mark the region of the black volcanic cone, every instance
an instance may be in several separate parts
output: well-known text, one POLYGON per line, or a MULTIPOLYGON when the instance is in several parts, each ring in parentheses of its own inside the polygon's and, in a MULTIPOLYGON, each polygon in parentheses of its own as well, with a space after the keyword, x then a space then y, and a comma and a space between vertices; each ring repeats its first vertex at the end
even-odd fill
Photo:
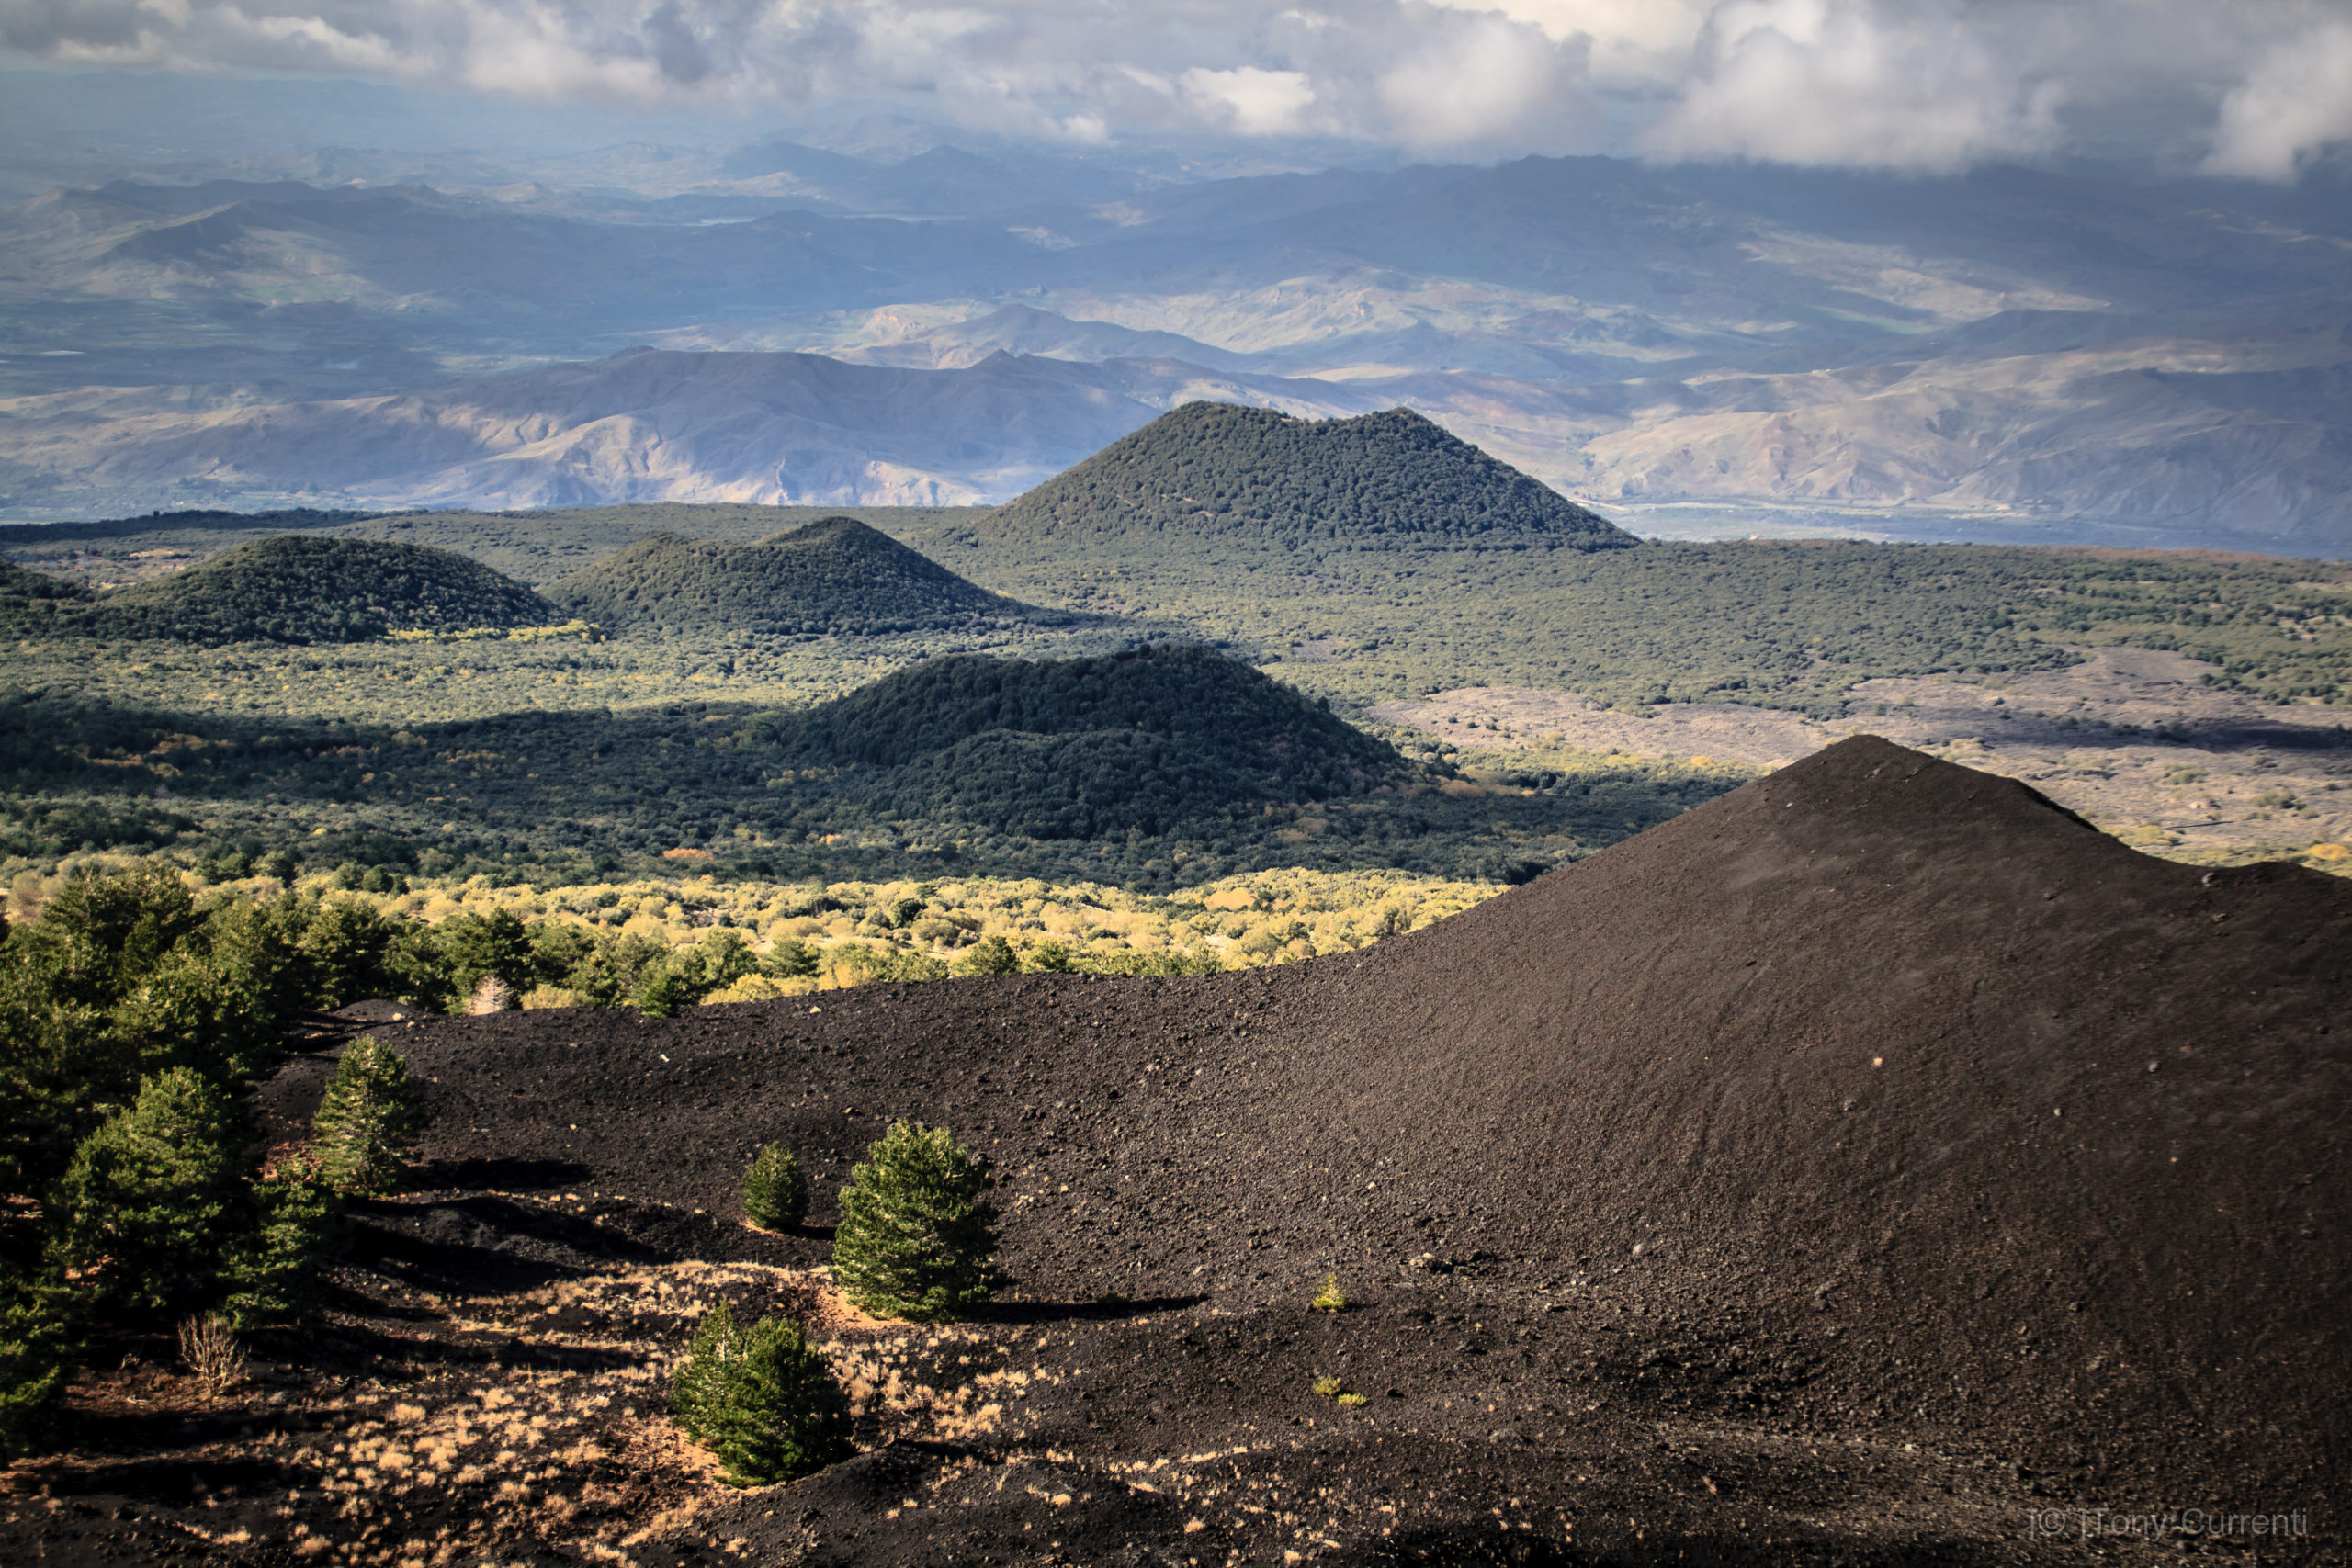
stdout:
POLYGON ((1633 547, 1635 537, 1409 410, 1396 409, 1349 419, 1303 420, 1275 411, 1197 401, 1178 408, 1012 501, 975 525, 977 532, 997 538, 1070 544, 1123 539, 1235 539, 1327 548, 1569 547, 1585 550, 1633 547))
POLYGON ((664 632, 746 631, 766 635, 888 633, 1015 621, 1069 624, 1080 617, 1029 606, 977 586, 855 519, 840 515, 748 544, 662 534, 634 543, 571 574, 548 591, 552 601, 610 629, 648 628, 664 632))

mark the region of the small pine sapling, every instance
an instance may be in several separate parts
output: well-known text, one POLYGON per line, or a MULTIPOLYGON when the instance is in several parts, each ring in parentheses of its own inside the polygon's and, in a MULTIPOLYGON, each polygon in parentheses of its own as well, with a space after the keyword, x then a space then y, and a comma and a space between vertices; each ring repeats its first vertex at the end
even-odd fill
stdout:
POLYGON ((362 1036, 347 1046, 312 1121, 313 1149, 321 1174, 337 1192, 377 1196, 393 1190, 413 1152, 421 1118, 415 1107, 404 1059, 374 1036, 362 1036))
POLYGON ((796 1156, 781 1143, 770 1143, 761 1149, 747 1170, 743 1187, 744 1211, 751 1223, 763 1229, 777 1230, 798 1226, 806 1216, 808 1200, 808 1182, 796 1156))
POLYGON ((1310 1303, 1311 1310, 1336 1313, 1347 1311, 1353 1304, 1341 1290, 1335 1272, 1327 1272, 1324 1283, 1310 1303))
POLYGON ((683 1432, 721 1460, 726 1482, 740 1486, 766 1485, 794 1478, 851 1456, 849 1397, 797 1321, 771 1314, 746 1329, 737 1324, 730 1310, 723 1303, 707 1312, 696 1328, 687 1362, 673 1383, 672 1414, 683 1432))
POLYGON ((997 1247, 996 1212, 982 1195, 992 1183, 984 1165, 956 1141, 949 1130, 896 1121, 854 1169, 842 1194, 833 1257, 834 1277, 857 1304, 880 1315, 935 1321, 958 1316, 981 1304, 1003 1280, 993 1264, 997 1247))

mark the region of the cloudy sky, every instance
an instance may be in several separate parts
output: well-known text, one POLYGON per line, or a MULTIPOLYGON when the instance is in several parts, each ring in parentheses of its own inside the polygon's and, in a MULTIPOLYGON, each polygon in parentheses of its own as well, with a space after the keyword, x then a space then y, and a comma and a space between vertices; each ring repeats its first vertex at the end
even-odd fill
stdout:
POLYGON ((1434 158, 1603 151, 1673 159, 1749 158, 1807 164, 1944 172, 1988 161, 2144 150, 2207 172, 2282 181, 2352 135, 2352 0, 1353 0, 1285 7, 1235 0, 0 0, 0 58, 17 64, 359 78, 537 102, 786 114, 843 99, 892 99, 974 130, 1080 143, 1171 130, 1259 138, 1340 135, 1434 158))

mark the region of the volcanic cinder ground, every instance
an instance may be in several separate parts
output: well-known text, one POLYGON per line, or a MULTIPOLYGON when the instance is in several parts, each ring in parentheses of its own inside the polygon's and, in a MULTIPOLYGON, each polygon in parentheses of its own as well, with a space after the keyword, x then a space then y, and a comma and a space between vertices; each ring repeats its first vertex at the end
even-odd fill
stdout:
MULTIPOLYGON (((1298 966, 1189 980, 970 979, 695 1010, 673 1021, 582 1010, 379 1023, 429 1083, 435 1117, 420 1189, 368 1210, 325 1332, 256 1344, 254 1377, 207 1406, 159 1345, 74 1391, 79 1448, 12 1474, 0 1544, 7 1561, 701 1563, 1929 1562, 2342 1560, 2352 1359, 2345 1307, 2352 885, 2288 865, 2208 872, 2138 855, 2013 782, 1855 739, 1426 931, 1298 966), (997 1163, 1012 1291, 989 1316, 941 1330, 872 1322, 845 1308, 822 1274, 835 1190, 857 1153, 895 1116, 946 1122, 997 1163), (791 1486, 730 1493, 661 1418, 663 1383, 697 1312, 717 1298, 808 1316, 858 1398, 860 1458, 791 1486), (734 1190, 750 1153, 780 1137, 812 1165, 819 1198, 808 1228, 779 1236, 743 1225, 734 1190), (1309 1309, 1328 1271, 1353 1304, 1309 1309)), ((300 1057, 264 1095, 282 1131, 316 1098, 325 1055, 300 1057)))

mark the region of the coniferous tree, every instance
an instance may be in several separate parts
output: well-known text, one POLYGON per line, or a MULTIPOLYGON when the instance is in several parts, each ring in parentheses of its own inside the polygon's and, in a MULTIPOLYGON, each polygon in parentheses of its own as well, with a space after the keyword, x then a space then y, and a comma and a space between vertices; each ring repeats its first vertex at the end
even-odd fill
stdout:
POLYGON ((984 1166, 946 1130, 900 1120, 874 1144, 842 1194, 833 1259, 835 1278, 858 1304, 877 1314, 929 1320, 956 1317, 985 1302, 1002 1280, 993 1262, 998 1244, 995 1209, 982 1196, 992 1182, 984 1166))
POLYGON ((769 1230, 797 1226, 806 1216, 808 1200, 808 1181, 796 1156, 780 1142, 765 1145, 751 1164, 744 1178, 743 1199, 746 1216, 755 1224, 769 1230))
POLYGON ((233 1247, 226 1277, 230 1291, 224 1308, 232 1324, 241 1328, 305 1321, 316 1315, 320 1305, 320 1269, 343 1239, 344 1205, 313 1156, 287 1158, 253 1186, 250 1195, 250 1229, 233 1247))
POLYGON ((405 1163, 413 1156, 421 1118, 414 1105, 404 1059, 371 1034, 356 1039, 345 1049, 312 1121, 313 1147, 322 1179, 338 1192, 375 1196, 394 1190, 405 1163))
POLYGON ((64 1321, 50 1292, 42 1290, 24 1270, 0 1264, 0 1465, 44 1448, 54 1426, 55 1410, 62 1390, 70 1346, 64 1321))
POLYGON ((208 1294, 220 1270, 222 1240, 234 1224, 236 1153, 242 1132, 224 1091, 188 1068, 179 1066, 144 1079, 133 1105, 106 1121, 83 1142, 51 1196, 53 1259, 63 1269, 79 1274, 99 1303, 136 1315, 168 1314, 208 1294))
POLYGON ((745 1329, 723 1303, 707 1311, 696 1329, 687 1362, 673 1382, 672 1409, 680 1428, 722 1461, 726 1480, 735 1485, 762 1485, 787 1480, 850 1456, 848 1397, 820 1354, 810 1346, 799 1324, 773 1314, 745 1329))

